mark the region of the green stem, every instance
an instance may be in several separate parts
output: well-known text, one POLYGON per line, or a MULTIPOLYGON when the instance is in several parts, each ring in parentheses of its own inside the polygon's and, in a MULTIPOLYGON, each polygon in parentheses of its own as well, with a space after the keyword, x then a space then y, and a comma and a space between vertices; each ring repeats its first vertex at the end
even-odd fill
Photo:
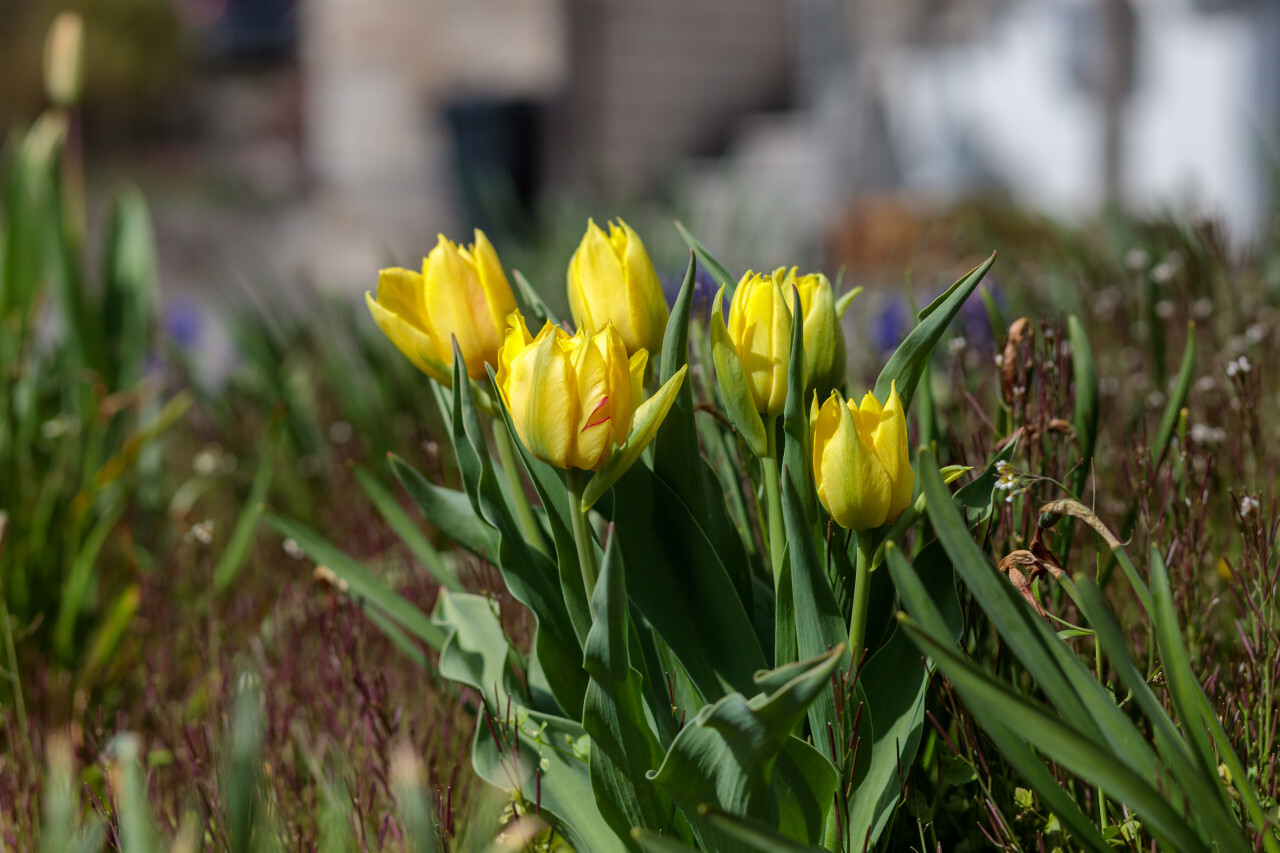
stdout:
POLYGON ((495 444, 497 448, 499 459, 512 497, 519 522, 528 542, 544 554, 550 555, 550 551, 537 520, 528 501, 524 485, 519 473, 519 464, 516 459, 509 432, 504 421, 500 418, 495 418, 492 425, 495 444))
POLYGON ((588 600, 592 598, 598 576, 598 567, 596 561, 594 539, 586 514, 581 507, 581 503, 584 486, 582 471, 576 468, 570 468, 565 471, 565 478, 570 500, 570 514, 580 567, 588 600))
POLYGON ((766 419, 767 445, 766 455, 760 459, 763 471, 771 561, 775 583, 780 575, 785 542, 784 523, 781 505, 776 430, 777 415, 766 419))
POLYGON ((867 612, 869 603, 870 581, 873 552, 869 531, 857 532, 857 557, 855 582, 849 636, 849 648, 855 669, 860 665, 864 648, 867 612))

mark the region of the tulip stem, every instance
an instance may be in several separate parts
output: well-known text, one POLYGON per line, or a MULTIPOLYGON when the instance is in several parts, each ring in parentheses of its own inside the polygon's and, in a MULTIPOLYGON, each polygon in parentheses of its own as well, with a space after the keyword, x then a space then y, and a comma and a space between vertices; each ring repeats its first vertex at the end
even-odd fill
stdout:
POLYGON ((784 522, 782 511, 778 467, 776 416, 771 416, 766 420, 767 446, 766 455, 761 458, 764 480, 771 561, 775 584, 780 576, 785 543, 784 522))
POLYGON ((565 472, 565 479, 570 498, 570 514, 580 567, 588 600, 592 599, 598 576, 593 534, 586 513, 582 508, 582 499, 584 484, 582 471, 576 468, 568 468, 565 472))
POLYGON ((530 506, 523 482, 519 473, 519 464, 516 459, 509 432, 503 419, 499 417, 493 420, 493 435, 499 458, 509 489, 519 522, 528 542, 544 554, 550 555, 549 549, 537 520, 530 506))
POLYGON ((857 532, 857 556, 855 582, 849 636, 849 647, 855 669, 861 665, 861 659, 864 652, 865 635, 867 612, 869 604, 870 580, 873 554, 870 531, 857 532))

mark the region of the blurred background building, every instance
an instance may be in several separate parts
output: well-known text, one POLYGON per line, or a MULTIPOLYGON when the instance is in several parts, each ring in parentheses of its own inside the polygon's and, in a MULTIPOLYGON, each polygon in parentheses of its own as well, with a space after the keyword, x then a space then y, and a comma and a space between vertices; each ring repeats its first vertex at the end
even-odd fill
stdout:
POLYGON ((461 238, 475 225, 512 240, 537 240, 557 199, 573 198, 600 219, 653 198, 682 213, 706 242, 741 266, 857 259, 880 229, 920 208, 979 193, 1001 196, 1054 216, 1080 218, 1110 202, 1141 210, 1168 207, 1220 217, 1239 242, 1253 238, 1270 206, 1280 91, 1280 3, 1271 0, 693 0, 7 0, 0 8, 0 129, 26 123, 40 110, 39 57, 46 25, 61 8, 78 8, 87 18, 89 75, 82 137, 94 181, 139 175, 156 211, 166 286, 199 295, 218 281, 310 280, 354 293, 372 286, 378 265, 415 263, 439 231, 461 238))

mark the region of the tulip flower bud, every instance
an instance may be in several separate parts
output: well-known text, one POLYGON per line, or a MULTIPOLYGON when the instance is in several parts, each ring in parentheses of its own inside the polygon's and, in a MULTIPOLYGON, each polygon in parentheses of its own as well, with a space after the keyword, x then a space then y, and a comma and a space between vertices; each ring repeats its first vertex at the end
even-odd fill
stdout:
POLYGON ((910 505, 914 486, 914 477, 908 454, 908 436, 904 409, 893 385, 887 403, 882 407, 873 394, 867 393, 858 407, 835 392, 811 415, 812 461, 814 480, 819 499, 833 519, 843 527, 861 532, 893 522, 910 505))
POLYGON ((631 355, 644 348, 650 352, 660 352, 669 311, 654 267, 640 238, 632 228, 619 218, 617 226, 610 221, 608 235, 590 219, 584 236, 569 265, 567 278, 569 304, 575 324, 590 331, 598 331, 611 321, 631 355))
POLYGON ((781 287, 773 276, 748 272, 743 277, 734 293, 727 322, 728 333, 741 363, 743 372, 757 410, 763 415, 776 416, 782 413, 786 402, 792 328, 792 315, 781 287))
POLYGON ((385 269, 379 272, 377 299, 366 292, 366 302, 381 331, 423 372, 447 386, 451 385, 452 339, 456 338, 471 379, 483 378, 486 363, 496 366, 508 315, 516 309, 514 297, 496 252, 483 233, 477 229, 473 246, 459 247, 440 234, 438 243, 424 261, 422 274, 399 268, 385 269))
POLYGON ((571 337, 564 329, 547 321, 535 339, 531 336, 521 314, 513 312, 500 355, 496 382, 519 438, 532 455, 555 467, 597 470, 614 447, 624 444, 630 432, 633 416, 642 396, 641 383, 648 353, 642 349, 629 359, 620 334, 610 323, 594 335, 583 328, 571 337))
POLYGON ((793 302, 793 285, 799 293, 801 309, 798 315, 803 318, 803 334, 807 391, 817 391, 821 398, 843 385, 846 368, 846 347, 832 287, 825 275, 818 273, 796 276, 796 267, 789 270, 779 269, 774 274, 782 289, 793 315, 797 316, 793 302))

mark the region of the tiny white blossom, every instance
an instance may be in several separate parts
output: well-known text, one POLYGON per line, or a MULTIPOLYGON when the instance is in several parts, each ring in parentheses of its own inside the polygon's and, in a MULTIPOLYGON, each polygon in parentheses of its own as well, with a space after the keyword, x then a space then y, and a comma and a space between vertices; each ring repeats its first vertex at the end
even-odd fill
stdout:
POLYGON ((1228 364, 1227 369, 1228 376, 1234 377, 1240 374, 1246 374, 1250 372, 1252 368, 1247 356, 1241 355, 1238 359, 1228 364))
POLYGON ((1175 309, 1173 303, 1168 300, 1162 300, 1157 302, 1154 308, 1156 316, 1161 319, 1168 319, 1173 316, 1175 309))
POLYGON ((1249 326, 1244 336, 1247 343, 1251 345, 1255 345, 1261 342, 1266 338, 1267 330, 1263 324, 1259 323, 1254 323, 1249 326))
POLYGON ((1207 297, 1198 299, 1191 305, 1191 313, 1193 318, 1198 319, 1206 319, 1212 315, 1213 309, 1213 301, 1207 297))
POLYGON ((1165 284, 1171 281, 1177 269, 1167 261, 1163 261, 1151 269, 1151 278, 1156 282, 1160 284, 1165 284))
POLYGON ((1260 509, 1260 502, 1255 498, 1250 496, 1246 496, 1241 500, 1240 513, 1241 518, 1247 518, 1256 512, 1260 509))
POLYGON ((967 341, 963 336, 952 337, 948 344, 950 353, 954 356, 963 353, 967 345, 967 341))
POLYGON ((293 560, 301 560, 305 555, 305 553, 298 543, 292 538, 286 538, 283 543, 283 549, 293 560))
POLYGON ((193 525, 184 536, 184 540, 188 542, 196 541, 204 545, 212 544, 214 523, 210 518, 193 525))

